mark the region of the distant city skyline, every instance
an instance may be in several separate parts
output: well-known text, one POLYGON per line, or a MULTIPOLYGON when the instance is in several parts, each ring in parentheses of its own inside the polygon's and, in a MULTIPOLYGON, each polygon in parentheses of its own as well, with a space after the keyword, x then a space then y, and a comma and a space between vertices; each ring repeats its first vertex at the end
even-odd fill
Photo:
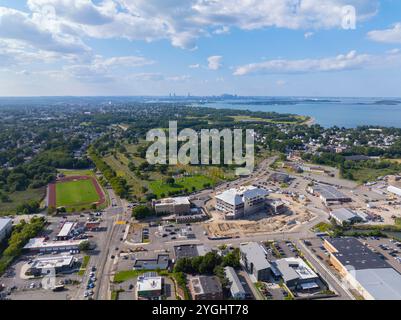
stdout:
POLYGON ((245 96, 356 97, 400 97, 401 67, 401 2, 389 0, 254 0, 247 1, 231 0, 135 0, 2 0, 0 4, 0 96, 167 96, 175 94, 179 96, 209 96, 227 93, 245 96), (356 10, 356 29, 344 29, 344 6, 354 6, 356 10))

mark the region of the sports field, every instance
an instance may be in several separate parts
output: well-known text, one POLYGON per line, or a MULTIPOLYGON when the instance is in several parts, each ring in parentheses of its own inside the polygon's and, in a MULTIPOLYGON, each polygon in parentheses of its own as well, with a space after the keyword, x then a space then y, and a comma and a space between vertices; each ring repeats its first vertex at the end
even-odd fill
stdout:
POLYGON ((56 184, 56 207, 72 207, 76 206, 89 205, 96 202, 100 202, 100 197, 96 189, 94 184, 90 178, 86 180, 80 180, 61 182, 56 184))

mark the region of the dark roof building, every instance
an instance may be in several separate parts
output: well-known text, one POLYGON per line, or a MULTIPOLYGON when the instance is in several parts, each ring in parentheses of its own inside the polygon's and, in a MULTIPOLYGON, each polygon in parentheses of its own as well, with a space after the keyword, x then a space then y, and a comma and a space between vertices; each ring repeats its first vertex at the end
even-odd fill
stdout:
POLYGON ((169 255, 167 254, 160 254, 155 258, 143 258, 135 260, 134 264, 133 269, 138 270, 158 270, 156 269, 164 270, 168 268, 169 264, 169 255))
POLYGON ((191 258, 204 255, 211 250, 203 245, 185 244, 187 245, 182 245, 176 246, 174 247, 175 259, 178 260, 182 258, 191 258))
POLYGON ((385 261, 377 254, 371 251, 370 249, 355 238, 349 237, 350 238, 344 237, 346 238, 334 238, 326 239, 325 242, 335 250, 328 250, 345 266, 352 266, 356 270, 360 269, 383 268, 390 267, 390 265, 385 261))
POLYGON ((223 300, 223 295, 222 286, 218 277, 214 276, 198 276, 190 278, 189 283, 189 287, 193 300, 223 300))
POLYGON ((270 176, 270 180, 275 182, 286 183, 290 181, 291 179, 289 175, 284 173, 272 173, 270 176))
POLYGON ((355 238, 346 238, 331 238, 325 239, 324 246, 330 253, 330 261, 333 265, 351 286, 353 286, 366 300, 401 300, 401 274, 394 269, 376 253, 371 250, 355 238))
POLYGON ((317 195, 320 197, 323 202, 327 205, 329 205, 333 203, 340 203, 351 202, 352 200, 351 198, 343 193, 333 186, 330 185, 318 184, 312 187, 308 187, 308 189, 312 194, 317 195))

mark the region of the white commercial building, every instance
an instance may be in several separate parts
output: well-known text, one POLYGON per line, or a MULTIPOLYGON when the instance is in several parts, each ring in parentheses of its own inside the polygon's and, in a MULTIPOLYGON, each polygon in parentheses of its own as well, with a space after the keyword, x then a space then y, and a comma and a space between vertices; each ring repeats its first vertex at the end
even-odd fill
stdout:
POLYGON ((0 242, 4 240, 11 232, 12 228, 12 219, 4 218, 0 218, 0 242))
POLYGON ((331 218, 333 218, 339 225, 343 225, 346 223, 351 224, 355 223, 362 222, 365 220, 361 215, 347 208, 341 208, 331 211, 330 214, 331 218))
POLYGON ((152 273, 148 274, 150 275, 145 275, 138 277, 137 285, 136 287, 137 295, 138 299, 158 299, 160 298, 162 294, 163 282, 163 278, 159 276, 157 276, 152 273))
POLYGON ((186 215, 190 213, 190 203, 188 197, 176 197, 174 198, 167 198, 156 201, 153 201, 153 206, 157 214, 158 213, 164 213, 180 215, 186 215))
POLYGON ((28 268, 28 273, 36 275, 41 274, 45 274, 50 273, 52 269, 57 273, 71 270, 77 261, 77 259, 70 255, 66 256, 55 256, 41 257, 34 260, 31 264, 29 270, 28 268))
POLYGON ((299 290, 307 290, 319 288, 318 282, 319 278, 317 274, 300 258, 284 258, 272 262, 272 271, 275 276, 281 277, 286 285, 290 288, 295 288, 299 290))
POLYGON ((401 188, 399 187, 393 186, 389 186, 387 189, 387 191, 392 193, 398 196, 401 196, 401 188))
POLYGON ((60 240, 66 240, 70 237, 73 230, 76 224, 76 223, 67 221, 67 222, 64 223, 60 231, 57 236, 57 239, 60 240))
POLYGON ((29 241, 24 247, 25 250, 35 251, 42 252, 58 252, 74 250, 79 250, 80 244, 88 240, 80 240, 58 241, 45 241, 45 238, 34 238, 29 240, 29 241))
POLYGON ((235 189, 237 188, 230 189, 221 193, 216 196, 216 209, 220 211, 225 213, 225 219, 236 219, 241 218, 246 216, 260 211, 266 208, 266 202, 268 193, 266 190, 252 186, 248 186, 235 189))

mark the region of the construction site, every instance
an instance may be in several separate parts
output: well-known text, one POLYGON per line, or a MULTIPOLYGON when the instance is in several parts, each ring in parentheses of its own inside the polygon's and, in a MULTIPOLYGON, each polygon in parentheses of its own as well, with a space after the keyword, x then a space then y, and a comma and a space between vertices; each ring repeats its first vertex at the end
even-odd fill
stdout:
POLYGON ((243 237, 253 235, 260 233, 276 233, 294 231, 299 226, 312 220, 316 216, 304 205, 306 204, 294 199, 290 196, 281 194, 279 195, 271 194, 270 197, 273 200, 281 200, 286 206, 286 210, 281 214, 277 215, 271 214, 268 209, 262 211, 254 214, 243 219, 233 220, 227 221, 219 211, 213 209, 213 200, 208 204, 210 213, 213 219, 203 225, 209 237, 243 237))

